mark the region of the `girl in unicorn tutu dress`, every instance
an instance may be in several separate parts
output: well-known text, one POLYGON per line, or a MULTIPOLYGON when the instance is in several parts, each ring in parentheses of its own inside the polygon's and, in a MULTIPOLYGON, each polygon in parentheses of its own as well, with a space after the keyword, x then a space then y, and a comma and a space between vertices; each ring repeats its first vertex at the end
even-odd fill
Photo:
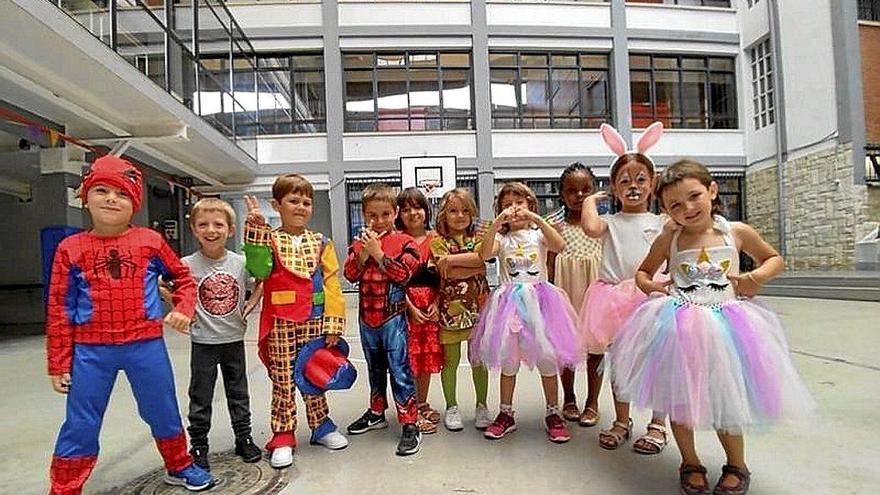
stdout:
MULTIPOLYGON (((659 121, 649 126, 637 141, 635 150, 628 150, 625 142, 615 129, 605 124, 600 127, 601 136, 615 156, 610 169, 611 188, 618 210, 615 214, 599 215, 596 202, 607 197, 607 193, 601 192, 588 196, 583 202, 582 227, 587 235, 602 241, 602 255, 598 279, 586 292, 580 312, 580 326, 588 353, 588 398, 580 425, 593 427, 599 420, 598 403, 602 382, 601 369, 597 364, 627 320, 646 297, 636 286, 634 278, 639 265, 647 254, 652 242, 663 230, 663 217, 649 211, 655 177, 654 163, 646 153, 662 137, 663 127, 659 121)), ((633 434, 629 403, 622 400, 615 394, 615 419, 610 428, 599 433, 600 447, 610 450, 618 449, 633 434)), ((647 455, 660 454, 668 442, 664 413, 656 411, 647 427, 647 432, 633 443, 633 451, 647 455)))
POLYGON ((673 434, 683 459, 680 469, 680 493, 728 495, 747 493, 751 476, 744 460, 743 428, 802 417, 813 409, 813 402, 793 365, 780 323, 774 313, 748 299, 757 294, 761 287, 784 270, 782 257, 750 226, 717 216, 718 187, 705 167, 693 161, 680 161, 666 169, 658 179, 657 193, 665 210, 681 228, 663 232, 655 241, 637 273, 636 282, 643 293, 657 295, 643 303, 618 336, 609 353, 613 383, 619 396, 642 407, 666 411, 670 416, 673 434), (694 448, 694 429, 715 429, 728 460, 713 491, 694 448), (746 274, 739 273, 739 251, 747 252, 760 266, 746 274), (651 279, 664 262, 668 264, 673 284, 669 287, 651 279))
POLYGON ((557 372, 562 367, 575 368, 582 360, 582 351, 577 333, 575 312, 566 294, 547 280, 547 251, 560 252, 566 247, 562 236, 537 213, 537 198, 525 184, 513 182, 503 186, 496 199, 496 218, 485 237, 480 252, 482 259, 498 258, 501 285, 493 292, 480 317, 470 348, 471 361, 501 370, 500 389, 500 413, 484 433, 485 438, 499 439, 516 428, 512 404, 517 372, 522 362, 540 371, 546 403, 545 426, 550 442, 561 443, 570 440, 569 432, 559 414, 557 372))

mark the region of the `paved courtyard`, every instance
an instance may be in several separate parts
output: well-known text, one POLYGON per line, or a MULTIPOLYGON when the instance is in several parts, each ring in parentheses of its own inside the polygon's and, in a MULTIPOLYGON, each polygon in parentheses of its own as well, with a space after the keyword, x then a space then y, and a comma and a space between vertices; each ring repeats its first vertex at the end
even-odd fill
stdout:
MULTIPOLYGON (((600 449, 597 442, 598 428, 572 428, 573 440, 565 445, 549 444, 541 427, 543 404, 537 373, 521 372, 515 402, 519 430, 499 442, 487 442, 472 426, 474 400, 467 368, 459 368, 459 399, 467 428, 454 434, 441 428, 437 434, 425 437, 421 452, 405 459, 393 455, 399 429, 392 419, 391 428, 353 437, 348 449, 334 453, 308 444, 304 415, 300 413, 299 445, 293 467, 280 474, 290 483, 279 492, 284 494, 403 493, 438 494, 661 494, 676 493, 679 456, 673 442, 662 455, 648 459, 631 452, 628 446, 612 453, 600 449)), ((765 298, 785 322, 795 364, 821 407, 815 423, 787 426, 746 437, 748 462, 753 474, 752 494, 875 494, 880 471, 876 461, 880 432, 876 422, 880 408, 880 336, 877 323, 880 307, 878 303, 778 298, 765 298)), ((48 465, 55 436, 63 418, 64 398, 52 392, 45 374, 44 339, 37 336, 0 339, 0 428, 6 446, 0 468, 0 493, 20 495, 46 493, 48 465)), ((160 461, 146 425, 140 421, 126 380, 120 377, 104 422, 100 459, 85 493, 110 492, 159 467, 160 461)), ((362 412, 367 402, 365 367, 357 340, 355 299, 349 295, 349 337, 360 376, 353 390, 330 393, 331 412, 339 424, 345 426, 362 412)), ((255 439, 261 446, 268 437, 269 380, 256 357, 255 328, 248 335, 249 376, 255 439)), ((166 336, 175 369, 180 406, 186 411, 189 345, 186 338, 169 331, 166 336)), ((217 385, 211 451, 218 452, 232 449, 232 436, 221 385, 217 385)), ((713 484, 725 459, 713 433, 698 433, 698 445, 713 484)), ((601 406, 602 428, 611 420, 610 394, 606 385, 601 406)), ((432 383, 431 403, 440 410, 444 405, 438 377, 432 383)), ((490 411, 497 412, 497 375, 490 381, 490 411)), ((643 410, 634 414, 637 435, 647 419, 643 410)), ((578 377, 578 389, 585 388, 583 375, 578 377)))

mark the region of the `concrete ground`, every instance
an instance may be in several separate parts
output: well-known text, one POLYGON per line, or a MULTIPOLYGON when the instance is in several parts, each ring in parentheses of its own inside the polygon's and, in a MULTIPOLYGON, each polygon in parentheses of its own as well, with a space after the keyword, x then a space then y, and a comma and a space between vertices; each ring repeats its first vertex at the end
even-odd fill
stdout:
MULTIPOLYGON (((295 465, 285 473, 291 480, 284 494, 400 493, 455 494, 575 493, 630 494, 676 493, 679 456, 673 442, 662 455, 648 459, 630 452, 629 444, 615 452, 604 451, 597 445, 598 428, 572 428, 573 441, 563 445, 549 444, 540 424, 544 406, 537 373, 521 372, 515 402, 519 430, 499 442, 486 441, 472 426, 474 400, 467 367, 459 368, 459 398, 467 428, 455 434, 444 430, 425 438, 420 454, 403 458, 393 455, 399 430, 392 419, 390 428, 351 438, 351 447, 336 453, 309 444, 302 411, 295 465)), ((764 300, 779 313, 786 326, 795 363, 820 406, 819 417, 813 424, 787 426, 747 435, 747 459, 753 474, 752 494, 844 494, 875 493, 880 470, 875 460, 880 439, 876 413, 880 408, 880 337, 877 332, 878 303, 778 298, 769 298, 764 300)), ((64 411, 64 398, 52 391, 45 373, 44 339, 38 336, 0 339, 0 429, 5 447, 0 468, 0 493, 20 495, 46 493, 49 458, 64 411)), ((100 460, 86 488, 86 494, 112 489, 161 466, 147 427, 140 421, 126 380, 120 377, 104 422, 100 460)), ((330 393, 331 411, 342 427, 363 413, 368 398, 365 368, 354 328, 356 313, 349 298, 349 337, 360 376, 353 390, 330 393)), ((248 335, 249 373, 255 440, 261 445, 268 437, 269 380, 256 357, 255 332, 248 335)), ((177 378, 178 397, 185 412, 189 346, 186 338, 169 331, 166 336, 177 378)), ((221 385, 217 387, 211 445, 214 452, 232 449, 232 438, 221 385)), ((725 459, 713 434, 698 433, 698 447, 713 484, 725 459)), ((606 385, 601 402, 602 428, 608 425, 611 415, 610 395, 606 385)), ((444 403, 437 377, 429 399, 440 410, 444 403)), ((490 381, 490 411, 497 413, 497 375, 490 381)), ((636 433, 640 434, 647 418, 643 411, 635 414, 636 433)), ((579 390, 585 388, 583 376, 578 377, 579 390)))

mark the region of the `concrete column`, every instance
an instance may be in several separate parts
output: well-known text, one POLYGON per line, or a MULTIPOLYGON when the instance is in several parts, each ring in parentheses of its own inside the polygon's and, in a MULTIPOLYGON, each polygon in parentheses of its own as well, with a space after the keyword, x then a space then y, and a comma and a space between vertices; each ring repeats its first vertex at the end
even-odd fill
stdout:
POLYGON ((490 97, 490 77, 488 47, 488 29, 486 7, 486 0, 471 0, 472 55, 474 94, 474 115, 476 131, 476 152, 477 158, 479 209, 481 218, 486 219, 494 218, 493 210, 494 194, 494 174, 492 164, 491 106, 490 97))
POLYGON ((323 48, 325 75, 327 154, 330 186, 329 191, 332 230, 329 234, 335 243, 340 262, 344 259, 348 242, 348 218, 347 213, 348 203, 346 198, 343 147, 344 115, 344 86, 342 64, 342 56, 340 50, 338 12, 338 0, 323 0, 322 5, 323 29, 323 48))
POLYGON ((615 127, 627 143, 632 143, 631 99, 626 20, 626 9, 625 0, 611 0, 611 15, 612 49, 611 53, 613 106, 612 113, 615 127))

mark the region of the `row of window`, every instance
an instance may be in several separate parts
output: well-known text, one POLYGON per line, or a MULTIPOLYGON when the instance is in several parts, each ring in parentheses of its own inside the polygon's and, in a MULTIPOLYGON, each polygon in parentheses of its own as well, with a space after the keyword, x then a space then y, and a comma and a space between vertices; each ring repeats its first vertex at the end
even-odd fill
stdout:
MULTIPOLYGON (((344 97, 344 130, 350 132, 473 130, 475 126, 472 60, 470 52, 444 51, 405 51, 343 53, 344 97)), ((604 53, 568 52, 503 51, 489 54, 491 119, 493 129, 552 129, 597 128, 602 122, 612 122, 613 96, 609 55, 604 53)), ((738 129, 735 60, 731 57, 634 54, 629 57, 632 122, 638 128, 659 120, 669 128, 738 129)), ((200 91, 231 91, 237 99, 254 103, 248 111, 265 133, 276 134, 324 132, 326 125, 323 55, 301 54, 259 55, 256 62, 258 95, 253 95, 254 77, 251 63, 230 62, 228 58, 203 60, 208 72, 200 91)), ((763 101, 772 101, 772 87, 765 87, 770 78, 769 50, 760 52, 761 91, 755 93, 763 101)), ((756 106, 772 124, 772 107, 756 106)), ((221 101, 215 112, 226 113, 221 101)))
POLYGON ((880 21, 880 0, 858 0, 858 18, 862 20, 875 21, 880 21))

